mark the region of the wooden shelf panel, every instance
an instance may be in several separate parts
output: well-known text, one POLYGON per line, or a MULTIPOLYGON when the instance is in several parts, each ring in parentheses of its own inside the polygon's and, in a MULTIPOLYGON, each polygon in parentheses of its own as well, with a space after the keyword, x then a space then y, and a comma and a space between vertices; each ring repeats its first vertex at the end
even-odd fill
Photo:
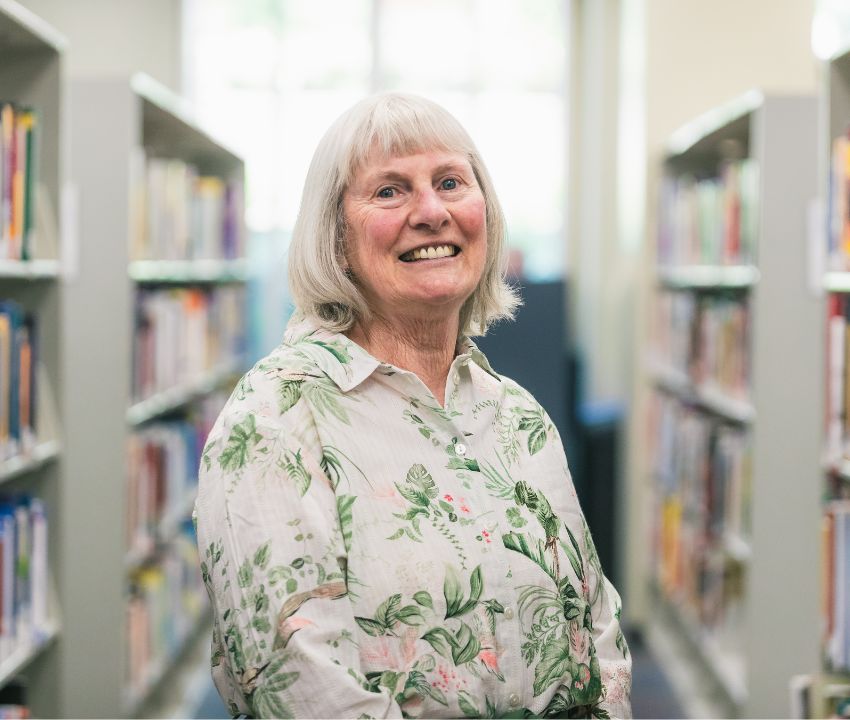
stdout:
POLYGON ((694 266, 666 267, 657 268, 658 281, 661 286, 672 289, 715 289, 719 290, 732 289, 748 289, 753 287, 758 283, 760 276, 758 269, 753 265, 721 266, 692 265, 694 266))
POLYGON ((58 622, 54 621, 45 629, 37 634, 37 637, 29 642, 20 645, 6 658, 0 664, 0 686, 4 685, 17 676, 20 672, 24 668, 42 652, 58 637, 60 629, 58 622))
POLYGON ((752 424, 756 418, 756 408, 748 401, 732 397, 719 390, 704 386, 694 385, 687 375, 671 368, 656 365, 650 371, 651 379, 656 386, 678 397, 684 401, 701 407, 727 420, 741 424, 752 424))
POLYGON ((698 627, 695 621, 688 617, 686 613, 665 595, 662 590, 654 585, 654 598, 663 608, 664 614, 668 616, 681 635, 685 638, 702 663, 711 674, 712 678, 727 696, 728 700, 739 709, 747 704, 748 692, 745 680, 746 670, 744 659, 740 655, 724 651, 714 637, 704 630, 698 627))
POLYGON ((850 292, 850 272, 830 272, 825 275, 824 280, 824 289, 830 292, 839 292, 843 293, 850 292))
POLYGON ((160 261, 134 261, 129 264, 129 277, 137 283, 157 284, 226 283, 242 283, 248 280, 248 265, 245 259, 231 260, 160 261))
POLYGON ((6 52, 10 49, 16 51, 46 50, 53 52, 58 52, 66 48, 67 42, 63 36, 34 13, 19 3, 6 0, 0 0, 0 50, 6 52))
POLYGON ((39 443, 30 453, 19 455, 8 459, 0 463, 0 484, 22 475, 36 470, 57 458, 61 451, 59 442, 51 440, 39 443))
POLYGON ((742 126, 753 112, 761 107, 764 101, 764 96, 761 92, 753 90, 723 105, 711 109, 679 128, 671 135, 667 144, 668 157, 675 157, 688 153, 698 155, 703 153, 707 147, 714 147, 728 137, 740 134, 742 126))
POLYGON ((241 363, 235 361, 219 369, 206 374, 194 382, 170 389, 134 404, 127 410, 126 421, 131 426, 137 426, 182 408, 222 387, 225 382, 240 370, 241 363))
POLYGON ((28 261, 0 260, 0 280, 8 279, 23 280, 54 280, 60 278, 61 268, 59 260, 36 260, 28 261))

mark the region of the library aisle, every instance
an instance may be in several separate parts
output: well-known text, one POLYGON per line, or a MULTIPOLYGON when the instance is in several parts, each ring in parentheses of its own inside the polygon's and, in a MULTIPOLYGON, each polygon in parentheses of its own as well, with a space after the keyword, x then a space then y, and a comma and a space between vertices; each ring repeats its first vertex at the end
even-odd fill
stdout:
MULTIPOLYGON (((601 566, 622 596, 621 622, 632 658, 632 709, 635 718, 850 718, 850 4, 843 0, 462 0, 251 0, 0 0, 0 718, 227 718, 211 678, 213 611, 206 590, 214 544, 199 553, 192 515, 207 435, 244 372, 279 343, 292 309, 286 277, 287 251, 310 158, 323 130, 353 102, 374 92, 405 91, 430 97, 458 116, 482 150, 508 223, 508 276, 525 300, 514 323, 499 324, 479 343, 493 367, 532 389, 561 438, 601 566)), ((487 649, 464 639, 514 609, 474 596, 477 627, 409 637, 434 649, 422 666, 368 674, 360 684, 439 697, 439 656, 466 659, 485 680, 505 682, 487 649)), ((555 570, 555 615, 542 614, 512 650, 545 654, 538 643, 552 638, 547 681, 592 660, 555 570)), ((319 590, 300 556, 231 615, 262 635, 272 603, 300 604, 319 590)), ((536 564, 576 570, 548 533, 536 564)), ((390 624, 359 618, 352 644, 391 634, 390 624)), ((528 416, 507 417, 500 404, 494 427, 528 430, 528 416)), ((414 619, 437 598, 419 592, 405 612, 414 619)), ((264 679, 247 664, 240 678, 249 697, 264 679)), ((469 718, 497 713, 463 700, 457 705, 469 718)), ((225 628, 225 652, 239 656, 241 639, 225 628)), ((351 589, 341 567, 339 597, 351 589)), ((506 513, 514 529, 529 519, 506 513)), ((239 569, 232 585, 250 586, 239 569)))

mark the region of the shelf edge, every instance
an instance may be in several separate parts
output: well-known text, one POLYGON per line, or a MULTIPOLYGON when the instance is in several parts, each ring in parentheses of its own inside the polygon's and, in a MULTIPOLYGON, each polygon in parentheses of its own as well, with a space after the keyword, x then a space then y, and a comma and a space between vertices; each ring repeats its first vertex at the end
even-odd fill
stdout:
POLYGON ((43 629, 44 635, 36 641, 28 643, 21 647, 15 649, 8 658, 0 662, 0 686, 5 685, 19 673, 21 669, 30 663, 58 637, 60 630, 58 621, 51 621, 47 628, 43 629))

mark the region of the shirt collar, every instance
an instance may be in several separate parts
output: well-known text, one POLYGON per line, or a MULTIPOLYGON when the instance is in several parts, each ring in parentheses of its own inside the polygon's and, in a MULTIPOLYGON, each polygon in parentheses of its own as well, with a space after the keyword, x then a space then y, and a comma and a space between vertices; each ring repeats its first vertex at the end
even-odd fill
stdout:
POLYGON ((463 337, 459 343, 460 352, 458 357, 463 358, 467 356, 486 372, 500 382, 502 378, 494 371, 485 355, 471 339, 467 337, 463 337))
MULTIPOLYGON (((342 334, 324 329, 311 319, 300 317, 293 317, 288 324, 284 337, 284 342, 308 358, 344 392, 348 392, 359 385, 383 364, 364 349, 342 334)), ((456 361, 468 358, 497 380, 501 381, 484 354, 470 338, 462 337, 459 343, 459 352, 456 361)))
POLYGON ((362 382, 376 370, 381 363, 362 348, 342 334, 324 329, 310 319, 294 317, 288 325, 284 337, 284 342, 308 358, 344 392, 348 392, 362 382))

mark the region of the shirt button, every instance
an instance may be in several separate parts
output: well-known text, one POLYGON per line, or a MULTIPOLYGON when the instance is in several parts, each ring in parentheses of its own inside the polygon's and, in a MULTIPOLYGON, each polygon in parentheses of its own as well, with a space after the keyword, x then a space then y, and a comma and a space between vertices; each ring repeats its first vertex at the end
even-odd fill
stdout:
POLYGON ((518 693, 511 693, 508 699, 509 703, 511 707, 515 708, 519 706, 520 700, 518 693))
POLYGON ((458 455, 463 456, 465 455, 467 451, 467 447, 462 443, 456 443, 455 446, 455 451, 458 455))
POLYGON ((513 619, 514 615, 514 610, 510 607, 509 607, 504 610, 504 614, 505 618, 509 620, 513 619))

